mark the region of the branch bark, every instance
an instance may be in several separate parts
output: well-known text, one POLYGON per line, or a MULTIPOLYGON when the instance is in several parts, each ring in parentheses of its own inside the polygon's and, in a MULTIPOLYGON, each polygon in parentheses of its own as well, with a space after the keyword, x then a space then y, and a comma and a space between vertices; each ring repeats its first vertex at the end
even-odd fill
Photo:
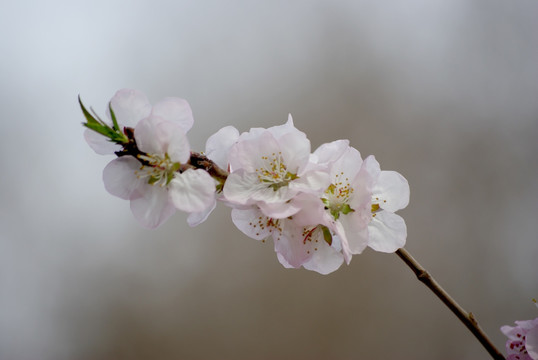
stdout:
POLYGON ((395 252, 415 274, 419 280, 431 290, 458 318, 471 332, 485 348, 494 360, 505 360, 504 355, 496 348, 487 335, 480 327, 473 314, 464 310, 439 284, 428 272, 425 268, 420 265, 403 247, 395 252))

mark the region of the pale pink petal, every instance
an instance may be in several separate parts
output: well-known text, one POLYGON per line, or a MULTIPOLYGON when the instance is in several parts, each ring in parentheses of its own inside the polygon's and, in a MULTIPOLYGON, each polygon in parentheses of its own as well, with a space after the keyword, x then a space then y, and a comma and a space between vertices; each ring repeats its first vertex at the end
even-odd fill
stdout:
POLYGON ((257 202, 262 202, 274 204, 285 202, 291 199, 297 193, 291 190, 289 186, 283 186, 277 189, 276 190, 264 183, 260 183, 257 187, 257 191, 253 192, 251 196, 251 199, 257 202))
POLYGON ((304 169, 306 166, 310 157, 311 145, 305 134, 297 130, 295 131, 284 134, 277 140, 279 144, 281 154, 288 171, 300 175, 300 171, 304 169))
POLYGON ((169 217, 175 213, 175 208, 168 198, 168 194, 165 188, 145 184, 142 190, 136 190, 130 204, 131 210, 136 219, 145 227, 152 229, 157 227, 166 221, 169 217))
POLYGON ((533 360, 538 360, 538 325, 537 325, 526 333, 526 348, 529 355, 533 360))
MULTIPOLYGON (((284 135, 290 133, 302 133, 305 137, 306 135, 299 130, 295 128, 291 114, 290 115, 289 113, 287 122, 285 124, 281 125, 274 126, 267 129, 276 139, 278 139, 284 135)), ((252 128, 251 131, 252 133, 252 128)))
POLYGON ((155 116, 159 117, 165 120, 177 123, 186 134, 190 130, 192 126, 194 121, 191 108, 187 101, 183 99, 174 97, 168 97, 154 105, 151 114, 155 116))
POLYGON ((325 242, 320 244, 318 251, 314 251, 313 255, 310 259, 303 263, 303 268, 310 270, 315 271, 323 275, 325 275, 335 271, 343 264, 344 260, 343 255, 325 242))
POLYGON ((349 147, 349 140, 338 140, 332 142, 323 144, 318 147, 314 152, 315 159, 318 164, 328 164, 333 162, 344 154, 349 147))
POLYGON ((342 250, 343 257, 346 263, 349 265, 350 261, 351 261, 352 255, 351 249, 348 241, 346 232, 343 227, 342 223, 339 221, 335 221, 331 223, 329 227, 333 232, 337 234, 340 240, 341 252, 342 250))
POLYGON ((239 137, 239 132, 235 127, 231 126, 226 126, 214 134, 209 137, 206 143, 206 148, 205 152, 206 156, 214 162, 220 167, 225 170, 228 168, 228 154, 231 148, 237 141, 239 137))
POLYGON ((342 227, 345 233, 349 248, 351 254, 361 254, 368 245, 368 224, 357 214, 354 212, 347 214, 341 214, 338 220, 342 225, 342 227))
MULTIPOLYGON (((151 111, 151 105, 145 95, 140 91, 129 89, 121 89, 111 98, 110 105, 121 128, 125 126, 134 128, 138 122, 149 115, 151 111)), ((106 110, 110 119, 110 112, 108 106, 106 110)))
POLYGON ((278 231, 272 224, 272 220, 261 213, 261 211, 256 207, 254 206, 246 210, 236 209, 232 209, 231 216, 233 222, 239 230, 249 237, 256 240, 262 240, 266 238, 274 232, 278 231))
POLYGON ((364 181, 364 185, 368 185, 368 184, 376 181, 378 177, 381 172, 379 164, 373 155, 369 155, 369 156, 365 158, 362 164, 360 172, 358 176, 361 178, 367 177, 370 180, 364 181))
POLYGON ((119 145, 110 141, 109 139, 102 135, 90 129, 86 129, 84 132, 84 137, 89 146, 99 155, 105 155, 112 154, 117 151, 120 151, 122 147, 119 145))
POLYGON ((325 225, 331 221, 330 215, 324 210, 324 205, 318 196, 310 194, 301 193, 293 198, 294 205, 302 209, 297 214, 293 215, 293 221, 298 225, 305 227, 312 226, 320 224, 325 225))
POLYGON ((376 213, 368 227, 369 237, 369 241, 368 246, 377 251, 389 253, 394 252, 405 245, 407 233, 405 222, 400 216, 383 210, 376 213))
POLYGON ((216 184, 215 180, 204 170, 199 169, 195 170, 190 169, 180 174, 176 175, 168 185, 170 197, 172 202, 177 209, 187 212, 196 212, 203 211, 213 204, 215 196, 216 184))
POLYGON ((138 179, 135 173, 141 166, 140 162, 131 156, 123 156, 113 160, 107 164, 103 171, 103 180, 105 188, 110 194, 127 200, 138 187, 142 185, 142 180, 138 179))
POLYGON ((291 221, 285 221, 282 225, 283 229, 282 233, 273 235, 275 252, 281 255, 291 267, 298 268, 313 255, 315 245, 313 245, 311 241, 304 241, 304 237, 302 235, 302 227, 295 228, 291 221))
POLYGON ((248 205, 253 203, 252 196, 254 194, 259 190, 266 187, 266 185, 260 183, 256 173, 247 173, 242 170, 232 173, 228 176, 223 189, 223 194, 226 200, 233 203, 244 205, 248 205))
POLYGON ((352 147, 348 147, 341 156, 334 161, 330 167, 331 168, 330 175, 331 179, 336 183, 341 182, 345 182, 349 183, 353 182, 360 170, 363 162, 359 151, 352 147))
POLYGON ((258 205, 262 213, 266 216, 272 218, 281 219, 286 218, 295 214, 301 210, 301 207, 296 204, 292 201, 290 202, 268 203, 263 202, 259 202, 258 205))
POLYGON ((170 128, 161 126, 160 130, 164 130, 169 131, 168 135, 169 137, 168 141, 168 145, 166 151, 170 158, 174 162, 178 162, 184 164, 188 162, 190 158, 190 145, 188 141, 187 137, 182 129, 176 126, 170 128))
POLYGON ((292 265, 288 263, 284 256, 279 253, 277 253, 277 258, 278 260, 281 264, 285 268, 291 269, 294 268, 292 265))
POLYGON ((278 142, 274 138, 268 131, 265 131, 256 138, 249 140, 239 141, 231 147, 229 154, 229 160, 231 168, 235 171, 242 169, 250 173, 255 173, 257 169, 267 169, 271 160, 275 157, 279 155, 280 149, 278 142), (263 158, 268 157, 268 160, 263 158))
POLYGON ((330 178, 326 171, 309 171, 298 178, 290 182, 288 186, 294 193, 301 192, 312 194, 316 194, 320 193, 326 189, 330 184, 330 178))
POLYGON ((187 222, 189 226, 193 227, 198 225, 204 222, 215 208, 217 203, 215 198, 212 204, 205 209, 199 212, 194 212, 189 214, 187 218, 187 222))
POLYGON ((404 208, 409 204, 410 191, 408 182, 402 175, 394 171, 381 171, 372 191, 372 197, 378 201, 381 208, 393 212, 404 208))
POLYGON ((158 125, 165 121, 161 119, 156 117, 149 117, 144 119, 137 124, 135 128, 135 137, 138 148, 142 151, 149 154, 155 154, 164 155, 168 144, 163 143, 159 137, 159 135, 163 136, 163 132, 158 130, 158 125))

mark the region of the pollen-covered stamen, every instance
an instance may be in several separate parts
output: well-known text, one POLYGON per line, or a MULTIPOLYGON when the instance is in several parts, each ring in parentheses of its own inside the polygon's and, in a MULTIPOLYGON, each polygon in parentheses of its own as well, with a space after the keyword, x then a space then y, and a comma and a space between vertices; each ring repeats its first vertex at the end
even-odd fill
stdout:
MULTIPOLYGON (((276 233, 281 234, 283 230, 282 229, 279 219, 275 219, 263 216, 259 216, 255 221, 249 222, 249 226, 251 226, 255 232, 256 236, 260 236, 260 233, 263 233, 267 230, 271 234, 276 233)), ((261 241, 265 242, 264 240, 261 241)))
MULTIPOLYGON (((372 199, 372 203, 371 208, 372 217, 375 217, 377 212, 379 212, 381 209, 380 205, 381 201, 379 197, 376 197, 372 199)), ((386 200, 382 200, 383 204, 384 203, 388 202, 386 200)))
POLYGON ((283 160, 281 152, 277 153, 272 153, 271 156, 262 156, 263 163, 263 167, 256 169, 256 171, 258 178, 261 183, 267 183, 269 188, 270 186, 275 191, 281 187, 286 186, 293 180, 298 179, 297 175, 292 173, 288 171, 286 166, 283 160))
POLYGON ((340 213, 347 214, 356 210, 350 207, 348 203, 354 192, 354 188, 350 185, 348 177, 344 178, 344 174, 342 171, 340 174, 336 174, 334 182, 326 189, 322 198, 321 199, 325 206, 325 209, 329 211, 335 220, 339 219, 340 213))
POLYGON ((167 186, 173 178, 175 173, 176 173, 182 165, 178 162, 173 162, 166 153, 164 156, 154 154, 150 155, 138 155, 138 158, 144 162, 139 169, 134 172, 138 179, 147 179, 147 183, 151 185, 157 185, 161 187, 167 186))

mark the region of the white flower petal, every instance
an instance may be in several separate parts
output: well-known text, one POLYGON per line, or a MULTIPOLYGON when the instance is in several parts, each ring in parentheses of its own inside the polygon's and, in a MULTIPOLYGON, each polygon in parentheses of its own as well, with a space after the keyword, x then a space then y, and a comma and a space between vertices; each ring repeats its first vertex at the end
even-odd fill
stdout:
POLYGON ((536 325, 533 329, 529 330, 526 335, 526 348, 529 356, 533 359, 538 359, 538 325, 536 325))
POLYGON ((409 204, 410 191, 408 182, 402 175, 394 171, 381 171, 372 191, 372 197, 377 200, 379 197, 379 204, 381 208, 392 212, 405 208, 409 204))
POLYGON ((314 251, 313 256, 303 264, 303 268, 310 270, 315 271, 323 275, 325 275, 335 271, 343 264, 344 260, 343 255, 325 242, 319 246, 318 251, 314 251))
POLYGON ((270 219, 261 213, 261 211, 256 207, 254 206, 246 210, 236 209, 232 209, 231 216, 233 222, 237 228, 250 238, 257 240, 262 240, 268 237, 276 230, 272 225, 271 227, 270 219))
POLYGON ((175 209, 172 203, 169 201, 166 189, 157 186, 153 186, 145 184, 142 189, 135 192, 136 196, 132 197, 130 205, 132 213, 135 217, 144 227, 152 229, 157 227, 166 221, 169 217, 175 213, 175 209))
POLYGON ((282 254, 278 253, 277 254, 277 258, 280 263, 286 268, 291 269, 289 268, 294 268, 293 266, 289 264, 282 254))
MULTIPOLYGON (((187 163, 190 158, 190 145, 186 136, 183 130, 175 126, 170 129, 168 129, 169 133, 169 139, 168 146, 166 151, 170 158, 174 162, 179 162, 183 164, 187 163)), ((165 127, 161 127, 162 130, 166 129, 165 127)))
POLYGON ((190 130, 192 126, 194 121, 192 111, 187 101, 183 99, 174 97, 168 97, 154 105, 151 114, 155 116, 159 117, 165 120, 177 123, 186 134, 190 130))
POLYGON ((295 214, 301 210, 301 207, 296 204, 292 201, 291 202, 269 203, 259 202, 258 205, 262 213, 266 216, 277 219, 281 219, 286 218, 295 214))
POLYGON ((377 212, 368 226, 369 238, 368 246, 377 251, 389 253, 394 252, 405 245, 407 233, 405 221, 399 216, 384 210, 377 212))
POLYGON ((282 157, 286 166, 288 171, 292 173, 299 174, 306 166, 310 157, 311 145, 305 134, 295 129, 295 131, 284 134, 279 138, 277 139, 282 157))
POLYGON ((257 138, 246 140, 241 140, 231 147, 229 154, 229 161, 231 168, 235 171, 242 169, 250 173, 255 173, 257 169, 266 168, 270 160, 281 151, 278 143, 272 135, 268 131, 264 131, 257 138), (265 160, 264 157, 269 157, 269 161, 265 160))
POLYGON ((330 184, 330 178, 326 171, 319 171, 315 170, 304 174, 298 178, 290 182, 288 186, 294 193, 301 192, 312 194, 316 194, 321 192, 327 188, 330 184))
POLYGON ((217 202, 215 197, 214 200, 212 204, 205 209, 199 212, 194 212, 189 214, 187 218, 187 222, 189 226, 193 227, 198 225, 204 222, 216 207, 217 202))
POLYGON ((105 155, 112 154, 117 151, 121 151, 121 146, 112 142, 104 136, 90 129, 86 129, 84 133, 84 137, 89 146, 99 155, 105 155))
POLYGON ((318 147, 314 152, 313 155, 315 155, 316 161, 319 164, 326 164, 331 163, 342 156, 346 151, 349 147, 349 140, 337 140, 332 142, 323 144, 318 147))
POLYGON ((343 181, 347 178, 347 182, 352 182, 357 176, 361 168, 362 162, 363 162, 359 151, 352 147, 348 147, 341 156, 332 163, 331 168, 330 174, 331 180, 334 180, 336 182, 343 181))
POLYGON ((110 194, 127 200, 138 187, 142 185, 142 180, 138 179, 135 173, 141 166, 140 162, 131 156, 123 156, 113 160, 107 164, 103 171, 103 180, 105 188, 110 194))
POLYGON ((218 132, 210 136, 207 141, 205 151, 206 156, 214 162, 220 167, 225 170, 228 168, 228 154, 231 148, 237 141, 239 137, 239 132, 235 127, 231 126, 226 126, 218 131, 218 132))
POLYGON ((283 230, 282 233, 273 235, 275 251, 276 253, 281 255, 291 267, 298 268, 310 258, 312 257, 315 245, 312 245, 311 241, 303 241, 304 239, 302 235, 302 227, 297 227, 290 221, 283 221, 281 226, 283 230))
POLYGON ((214 179, 204 170, 199 169, 195 170, 190 169, 180 174, 176 175, 168 185, 170 197, 172 202, 177 209, 187 212, 196 212, 203 211, 213 204, 215 197, 216 183, 214 179))
MULTIPOLYGON (((134 128, 138 122, 149 115, 151 111, 151 105, 145 95, 140 91, 129 89, 122 89, 115 94, 110 101, 110 105, 121 128, 125 126, 134 128)), ((110 113, 108 105, 106 111, 110 119, 110 113)))
POLYGON ((354 212, 347 214, 341 214, 338 221, 342 224, 342 228, 345 233, 347 241, 351 254, 361 254, 368 245, 368 224, 357 214, 354 212))
POLYGON ((226 200, 230 202, 242 205, 248 205, 253 204, 252 195, 261 189, 266 187, 264 184, 260 184, 258 177, 255 173, 247 173, 242 170, 232 173, 228 176, 223 189, 223 194, 226 200))

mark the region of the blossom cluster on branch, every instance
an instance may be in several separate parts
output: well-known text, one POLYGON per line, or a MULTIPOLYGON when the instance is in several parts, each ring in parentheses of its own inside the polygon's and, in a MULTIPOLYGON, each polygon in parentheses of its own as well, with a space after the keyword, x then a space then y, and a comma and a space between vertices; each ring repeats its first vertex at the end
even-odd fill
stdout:
POLYGON ((310 142, 304 133, 295 128, 291 115, 285 124, 268 128, 253 128, 241 134, 232 126, 224 127, 207 140, 205 152, 201 154, 191 151, 186 134, 194 123, 191 107, 184 99, 169 97, 152 106, 144 94, 136 90, 124 89, 118 91, 112 98, 107 109, 107 120, 102 120, 93 110, 88 111, 79 100, 86 122, 85 140, 99 154, 115 154, 116 158, 107 165, 102 173, 106 190, 113 195, 129 201, 133 215, 145 228, 155 228, 164 222, 177 210, 188 212, 188 225, 195 226, 206 220, 218 201, 230 207, 233 224, 246 235, 257 240, 272 239, 278 259, 286 268, 302 267, 324 274, 336 271, 344 261, 349 264, 353 255, 361 253, 367 246, 377 251, 391 253, 404 246, 407 232, 404 220, 394 212, 407 206, 409 199, 408 181, 396 171, 382 171, 374 156, 362 158, 358 150, 350 146, 348 140, 339 140, 324 144, 312 152, 310 142))

